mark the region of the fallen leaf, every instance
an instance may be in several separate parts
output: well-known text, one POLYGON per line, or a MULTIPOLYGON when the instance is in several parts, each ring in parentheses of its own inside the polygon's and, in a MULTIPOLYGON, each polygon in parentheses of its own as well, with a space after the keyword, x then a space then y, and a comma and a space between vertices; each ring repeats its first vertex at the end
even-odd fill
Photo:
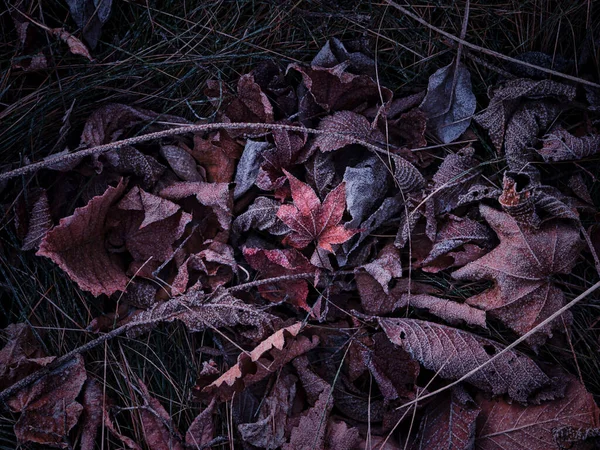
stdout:
POLYGON ((600 425, 600 411, 596 405, 592 395, 574 378, 570 377, 564 397, 537 405, 523 406, 517 403, 508 403, 503 398, 489 399, 481 394, 477 396, 476 400, 481 412, 477 422, 477 430, 475 448, 483 450, 494 449, 515 450, 525 448, 533 450, 545 450, 571 448, 592 448, 593 444, 588 447, 582 442, 561 442, 558 438, 562 429, 571 428, 584 435, 586 430, 597 429, 600 425))
POLYGON ((546 162, 552 162, 582 159, 596 154, 600 148, 600 135, 595 134, 587 136, 579 137, 575 136, 562 128, 558 128, 542 138, 543 145, 541 149, 537 150, 546 162))
POLYGON ((348 211, 353 218, 347 225, 354 228, 358 226, 364 220, 374 211, 384 197, 388 187, 387 172, 385 165, 381 163, 378 158, 374 156, 363 161, 354 167, 347 167, 345 171, 343 179, 346 187, 346 201, 348 211))
POLYGON ((193 448, 202 448, 203 445, 207 445, 214 437, 215 431, 215 427, 213 419, 213 415, 215 411, 216 401, 213 399, 210 403, 194 420, 186 432, 185 441, 186 445, 190 446, 193 448))
POLYGON ((347 450, 362 447, 357 447, 360 441, 360 433, 358 428, 349 426, 345 421, 334 421, 331 417, 327 426, 327 434, 326 438, 328 449, 333 450, 347 450))
POLYGON ((101 34, 102 27, 107 21, 111 13, 112 0, 66 0, 72 16, 79 28, 83 29, 83 34, 84 38, 93 50, 96 46, 101 34))
POLYGON ((41 190, 37 199, 34 203, 30 215, 27 233, 23 240, 22 250, 26 251, 36 249, 38 249, 41 241, 53 225, 47 194, 45 190, 41 190))
POLYGON ((383 142, 385 139, 379 130, 373 128, 365 117, 351 111, 339 111, 330 116, 327 116, 319 122, 318 129, 327 133, 325 134, 318 134, 312 145, 312 148, 325 152, 335 151, 351 144, 360 144, 360 140, 368 142, 377 141, 383 142))
POLYGON ((173 171, 178 177, 184 181, 205 181, 198 171, 195 160, 185 149, 178 145, 160 145, 160 154, 166 160, 173 171))
POLYGON ((80 445, 81 450, 94 450, 98 431, 102 424, 103 418, 103 414, 104 404, 103 406, 104 395, 103 391, 99 383, 95 379, 88 378, 83 387, 83 394, 81 402, 83 407, 81 422, 82 431, 80 445))
POLYGON ((268 98, 261 88, 254 80, 254 76, 250 73, 241 76, 238 81, 237 88, 237 96, 225 107, 225 115, 233 122, 271 123, 274 119, 273 112, 273 107, 268 98))
POLYGON ((419 108, 427 115, 429 127, 443 143, 449 143, 457 139, 470 126, 470 119, 476 108, 476 99, 472 89, 470 73, 466 67, 458 61, 453 61, 452 63, 436 71, 429 79, 427 93, 419 108))
POLYGON ((288 227, 276 216, 277 212, 281 204, 275 200, 265 197, 257 197, 252 205, 250 205, 247 211, 236 217, 233 223, 232 229, 234 233, 238 234, 246 232, 252 229, 256 229, 262 231, 266 231, 273 235, 284 235, 290 231, 288 227))
POLYGON ((86 57, 88 60, 93 61, 93 59, 86 46, 78 39, 68 32, 63 28, 56 28, 48 30, 52 33, 51 34, 58 38, 67 44, 71 53, 82 56, 86 57))
POLYGON ((421 420, 419 434, 411 446, 412 450, 424 449, 439 450, 467 450, 472 449, 475 442, 476 420, 480 413, 480 410, 470 397, 461 387, 453 389, 450 394, 444 394, 443 398, 428 405, 424 416, 421 420))
POLYGON ((362 73, 370 75, 375 75, 375 61, 363 52, 357 49, 348 50, 344 44, 338 39, 332 36, 324 45, 311 62, 311 66, 316 67, 332 68, 341 63, 348 61, 349 67, 355 69, 358 73, 362 73))
POLYGON ((355 234, 356 230, 348 230, 340 224, 345 208, 345 187, 344 182, 329 193, 322 204, 312 189, 289 173, 284 171, 290 183, 292 193, 293 205, 282 205, 279 209, 277 215, 292 231, 284 238, 285 243, 297 248, 304 248, 315 240, 318 246, 327 251, 333 253, 332 244, 340 244, 346 241, 355 234))
POLYGON ((363 269, 375 279, 381 286, 385 295, 389 294, 389 283, 394 278, 400 278, 402 275, 402 270, 400 256, 400 252, 391 244, 387 244, 379 253, 375 259, 361 267, 363 269))
MULTIPOLYGON (((452 274, 455 279, 465 280, 476 279, 489 279, 495 282, 494 287, 467 300, 468 304, 481 308, 489 312, 491 316, 500 320, 521 336, 532 329, 564 305, 565 301, 562 291, 552 283, 550 276, 561 273, 570 273, 580 254, 581 242, 578 229, 571 225, 557 221, 546 223, 538 230, 522 228, 511 216, 483 205, 479 208, 483 217, 498 235, 501 244, 481 258, 465 266, 452 274)), ((564 327, 559 319, 543 327, 527 341, 536 348, 552 335, 553 330, 564 327)), ((571 316, 567 313, 563 318, 568 323, 571 316)))
POLYGON ((89 291, 95 296, 102 294, 110 295, 115 292, 124 291, 129 280, 120 264, 106 249, 104 240, 106 229, 106 220, 108 212, 111 207, 122 194, 126 186, 121 181, 117 187, 109 187, 104 194, 93 198, 85 207, 77 208, 72 216, 61 219, 59 224, 45 235, 41 242, 37 255, 48 257, 62 268, 71 279, 77 283, 82 290, 89 291))
MULTIPOLYGON (((379 323, 390 340, 405 350, 425 367, 433 371, 442 378, 456 380, 478 367, 504 348, 495 342, 455 328, 415 319, 398 319, 378 318, 379 323)), ((512 350, 504 353, 494 361, 467 378, 467 382, 484 391, 498 395, 506 393, 515 400, 524 404, 539 391, 549 387, 551 380, 531 359, 521 353, 512 350)))
POLYGON ((234 191, 234 198, 237 199, 247 192, 255 183, 257 178, 262 160, 262 155, 265 150, 271 146, 268 142, 259 142, 248 139, 236 169, 235 181, 236 185, 234 191))
POLYGON ((194 146, 191 152, 192 156, 203 166, 206 172, 207 181, 213 183, 228 183, 232 181, 236 168, 236 162, 242 154, 243 146, 237 142, 225 131, 220 131, 209 134, 207 139, 197 133, 194 137, 194 146))
POLYGON ((483 328, 487 328, 485 311, 469 306, 468 304, 460 303, 446 299, 424 294, 409 294, 402 294, 394 307, 399 308, 409 306, 426 309, 432 314, 453 325, 457 325, 463 322, 472 326, 479 326, 483 328))

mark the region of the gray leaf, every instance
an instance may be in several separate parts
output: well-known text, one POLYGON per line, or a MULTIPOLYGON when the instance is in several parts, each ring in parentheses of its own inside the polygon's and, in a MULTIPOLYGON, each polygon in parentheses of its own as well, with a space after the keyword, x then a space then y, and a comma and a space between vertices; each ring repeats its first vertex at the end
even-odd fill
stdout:
POLYGON ((238 164, 235 179, 236 186, 234 190, 234 198, 237 199, 249 190, 255 182, 257 177, 260 166, 262 152, 267 149, 270 145, 268 142, 257 142, 249 139, 247 142, 238 164))
POLYGON ((374 205, 378 204, 384 195, 387 189, 387 185, 386 168, 376 157, 372 157, 367 160, 354 167, 347 167, 343 179, 346 183, 346 196, 347 208, 353 219, 346 225, 352 228, 356 228, 374 208, 374 205))
POLYGON ((277 218, 276 214, 281 204, 272 199, 265 197, 258 197, 245 213, 241 214, 234 220, 233 227, 234 233, 238 234, 253 229, 257 229, 263 231, 267 231, 271 234, 276 235, 282 235, 289 232, 289 228, 277 218))
POLYGON ((204 181, 203 177, 200 174, 197 169, 196 162, 192 156, 182 148, 176 145, 161 145, 160 149, 160 153, 178 177, 185 181, 204 181))
POLYGON ((470 74, 466 67, 460 63, 452 63, 436 71, 429 79, 427 94, 420 107, 428 116, 428 126, 442 142, 447 143, 454 141, 468 128, 471 116, 475 113, 476 99, 472 89, 470 74))

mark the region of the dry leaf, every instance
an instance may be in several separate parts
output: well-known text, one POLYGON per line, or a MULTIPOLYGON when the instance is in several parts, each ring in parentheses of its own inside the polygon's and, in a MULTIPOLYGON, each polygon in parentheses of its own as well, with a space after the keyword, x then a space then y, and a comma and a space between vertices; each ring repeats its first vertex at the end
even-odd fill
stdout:
MULTIPOLYGON (((509 215, 482 205, 480 208, 481 214, 498 235, 501 243, 488 254, 453 273, 454 278, 464 280, 477 279, 489 279, 495 281, 495 287, 466 300, 468 304, 484 309, 521 335, 525 334, 563 306, 565 301, 562 291, 553 284, 550 277, 554 274, 569 273, 579 257, 581 246, 578 229, 568 224, 556 221, 544 225, 538 230, 523 228, 509 215)), ((542 328, 527 341, 535 347, 542 344, 555 329, 563 329, 562 320, 557 320, 542 328)), ((562 315, 563 319, 569 321, 570 315, 562 315)))
POLYGON ((213 415, 215 411, 216 401, 213 399, 210 403, 194 420, 186 432, 185 441, 188 446, 192 446, 192 448, 197 448, 207 444, 214 438, 215 431, 215 427, 213 419, 213 415))
POLYGON ((594 155, 600 150, 600 135, 595 134, 581 137, 577 137, 562 128, 558 128, 543 138, 543 147, 537 152, 543 157, 546 162, 551 162, 571 160, 577 160, 594 155))
MULTIPOLYGON (((482 364, 504 348, 495 342, 455 328, 415 319, 391 319, 378 318, 379 323, 390 340, 407 351, 426 368, 435 372, 442 378, 456 380, 482 364)), ((496 395, 507 393, 513 399, 524 404, 540 390, 550 387, 550 379, 531 359, 521 353, 512 350, 507 352, 468 378, 467 382, 486 392, 490 392, 496 395)))
POLYGON ((417 308, 427 309, 430 313, 453 325, 457 325, 463 322, 472 326, 479 326, 486 329, 486 312, 472 307, 467 304, 460 303, 446 299, 424 294, 402 294, 395 306, 395 308, 410 306, 417 308))
POLYGON ((71 15, 79 27, 83 29, 83 34, 84 38, 93 50, 96 46, 100 36, 102 27, 107 21, 111 12, 112 0, 67 0, 71 15))
POLYGON ((45 190, 41 190, 37 199, 34 203, 31 211, 27 233, 23 241, 22 250, 26 251, 39 248, 39 244, 48 231, 52 228, 53 224, 48 201, 48 197, 45 190))
POLYGON ((319 123, 318 129, 327 132, 327 134, 318 134, 312 145, 312 149, 318 149, 323 152, 328 152, 340 149, 344 147, 355 143, 360 145, 360 141, 385 141, 384 137, 377 129, 373 129, 371 125, 365 117, 351 111, 339 111, 330 116, 323 118, 319 123))

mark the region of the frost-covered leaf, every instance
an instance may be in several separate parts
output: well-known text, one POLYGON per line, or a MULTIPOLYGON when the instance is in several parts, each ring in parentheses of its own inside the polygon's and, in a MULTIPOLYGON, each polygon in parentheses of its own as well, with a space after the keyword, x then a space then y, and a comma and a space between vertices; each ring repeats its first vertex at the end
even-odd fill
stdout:
POLYGON ((577 160, 591 156, 597 153, 600 149, 600 135, 595 134, 587 136, 579 137, 575 136, 562 128, 558 128, 542 138, 543 147, 537 151, 543 157, 546 162, 551 162, 571 160, 577 160))
POLYGON ((91 48, 95 48, 99 39, 103 25, 108 21, 110 15, 112 4, 112 0, 67 0, 66 3, 68 4, 71 15, 79 28, 83 29, 83 34, 84 38, 91 48))
POLYGON ((254 229, 263 231, 267 231, 271 234, 276 235, 282 235, 288 233, 289 229, 276 215, 281 204, 275 200, 265 197, 257 197, 253 204, 251 204, 247 211, 239 215, 233 222, 233 231, 239 234, 254 229))
POLYGON ((377 129, 373 129, 367 119, 362 115, 349 111, 339 111, 330 116, 326 116, 319 123, 318 129, 327 132, 327 134, 318 134, 312 145, 313 149, 318 149, 323 152, 328 152, 340 149, 340 148, 363 141, 369 142, 374 141, 384 141, 383 135, 377 129))
POLYGON ((202 165, 206 172, 206 177, 208 182, 219 183, 227 183, 233 181, 234 173, 236 169, 236 162, 242 153, 243 147, 236 141, 225 131, 222 130, 209 134, 206 138, 198 134, 194 136, 194 146, 191 152, 192 156, 202 165))
POLYGON ((269 123, 273 122, 273 107, 267 96, 262 90, 260 86, 255 82, 253 74, 249 73, 241 76, 238 81, 237 88, 237 95, 229 104, 225 109, 225 115, 229 118, 231 122, 246 122, 269 123))
POLYGON ((197 169, 196 162, 190 154, 179 145, 161 145, 160 150, 160 154, 166 160, 173 171, 178 177, 184 181, 204 181, 204 179, 198 171, 197 169))
MULTIPOLYGON (((442 378, 455 380, 460 378, 490 359, 494 355, 504 348, 495 342, 455 328, 415 319, 406 319, 378 318, 379 323, 390 340, 407 351, 426 368, 435 372, 442 378)), ((514 400, 524 403, 542 389, 549 387, 550 379, 531 359, 519 352, 512 350, 507 352, 468 378, 467 382, 484 391, 497 395, 506 393, 514 400)))
POLYGON ((387 190, 387 171, 385 165, 380 162, 375 156, 360 163, 354 167, 347 167, 344 176, 343 180, 346 184, 346 198, 347 208, 353 219, 347 225, 351 227, 356 227, 373 211, 383 198, 387 190))
POLYGON ((597 430, 600 425, 600 411, 596 405, 592 395, 574 378, 570 377, 564 397, 536 405, 525 406, 515 403, 508 403, 503 398, 489 399, 480 394, 476 399, 481 412, 477 420, 477 428, 475 448, 482 450, 514 450, 526 448, 532 450, 547 450, 571 448, 577 449, 594 448, 591 441, 588 447, 582 440, 588 431, 597 430), (565 439, 564 431, 574 431, 573 437, 579 435, 580 439, 565 439))
MULTIPOLYGON (((489 279, 495 282, 494 287, 466 300, 468 304, 484 309, 522 336, 563 306, 565 301, 563 293, 551 280, 551 275, 570 272, 579 256, 581 245, 578 228, 566 223, 555 221, 547 223, 537 230, 520 226, 510 215, 482 205, 480 210, 483 217, 498 235, 501 243, 488 254, 453 273, 454 279, 471 280, 489 279)), ((564 328, 560 320, 544 326, 527 341, 535 347, 543 343, 553 330, 564 328)), ((568 322, 571 316, 567 314, 562 317, 568 322)))
POLYGON ((201 447, 209 443, 214 437, 215 431, 215 427, 213 419, 213 415, 215 411, 216 402, 214 398, 210 403, 193 421, 186 433, 185 438, 185 443, 193 448, 201 447))
POLYGON ((400 252, 391 244, 389 244, 382 249, 374 260, 362 266, 361 268, 371 275, 381 286, 385 294, 389 294, 388 285, 393 278, 400 278, 402 275, 402 269, 400 257, 400 252))
POLYGON ((472 450, 475 440, 476 420, 479 414, 480 410, 466 392, 459 387, 443 395, 443 399, 431 403, 427 408, 424 416, 421 420, 419 433, 410 450, 472 450))
POLYGON ((479 326, 486 329, 486 318, 485 311, 469 306, 468 304, 460 303, 446 299, 424 294, 414 294, 402 294, 395 306, 398 308, 406 306, 411 306, 417 308, 427 309, 430 313, 453 325, 457 325, 463 322, 472 326, 479 326))
POLYGON ((471 116, 475 113, 476 99, 472 89, 470 73, 462 63, 453 61, 452 63, 438 70, 430 77, 426 96, 420 106, 421 110, 425 112, 428 118, 428 129, 432 130, 443 143, 449 143, 457 139, 469 126, 471 116))
POLYGON ((248 139, 241 157, 238 163, 235 178, 236 185, 234 191, 234 198, 237 199, 249 190, 253 186, 256 181, 262 159, 262 153, 271 145, 267 142, 259 142, 248 139))
POLYGON ((293 205, 282 205, 279 209, 277 215, 292 231, 285 238, 283 242, 297 248, 304 248, 314 241, 323 249, 333 253, 332 244, 340 244, 345 242, 357 232, 353 230, 349 230, 340 224, 346 206, 345 185, 341 184, 329 193, 322 204, 311 187, 302 182, 286 171, 284 171, 290 183, 293 205))
POLYGON ((23 240, 22 250, 26 251, 38 248, 41 241, 46 234, 53 226, 52 219, 50 212, 50 207, 48 201, 48 197, 45 190, 40 190, 38 197, 34 203, 31 212, 26 236, 23 240))
POLYGON ((109 187, 105 193, 90 200, 88 204, 84 207, 76 209, 73 215, 62 219, 58 225, 46 234, 41 242, 37 255, 48 257, 61 267, 80 288, 91 293, 96 296, 103 294, 109 295, 118 291, 124 291, 129 280, 120 264, 107 250, 104 239, 107 226, 106 220, 109 209, 123 193, 125 186, 122 182, 116 187, 109 187))

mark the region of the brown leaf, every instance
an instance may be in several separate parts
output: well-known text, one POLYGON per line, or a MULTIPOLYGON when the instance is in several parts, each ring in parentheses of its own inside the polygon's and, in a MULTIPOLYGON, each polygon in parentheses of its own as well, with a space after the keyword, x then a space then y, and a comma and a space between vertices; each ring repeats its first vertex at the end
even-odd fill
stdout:
MULTIPOLYGON (((468 304, 484 309, 521 335, 532 329, 564 305, 564 296, 561 290, 552 283, 550 277, 555 274, 570 272, 579 256, 581 248, 581 242, 578 229, 571 225, 556 221, 545 224, 538 230, 523 228, 509 215, 482 205, 480 209, 482 215, 498 235, 501 243, 488 254, 453 273, 454 278, 464 280, 494 279, 495 287, 466 300, 468 304)), ((544 327, 528 341, 535 347, 542 344, 563 321, 558 320, 544 327)), ((562 316, 568 320, 570 316, 562 316)))
POLYGON ((80 450, 94 450, 98 430, 102 424, 104 404, 103 405, 104 395, 101 386, 96 380, 89 378, 83 386, 83 396, 81 401, 83 408, 81 423, 81 430, 82 428, 80 450))
POLYGON ((398 308, 410 305, 411 307, 427 309, 431 315, 432 314, 453 325, 457 325, 463 322, 472 326, 479 326, 483 328, 487 328, 485 311, 472 307, 467 304, 460 303, 446 299, 423 294, 403 294, 398 301, 396 307, 398 308))
POLYGON ((232 181, 236 168, 236 160, 239 159, 242 153, 243 147, 229 136, 226 131, 220 131, 210 134, 205 138, 198 134, 194 136, 194 147, 190 154, 206 169, 207 181, 213 183, 228 183, 232 181))
MULTIPOLYGON (((260 276, 268 278, 289 275, 314 272, 316 269, 301 253, 294 249, 278 249, 270 250, 244 247, 242 250, 245 258, 252 268, 260 272, 260 276)), ((277 303, 283 301, 288 300, 294 305, 307 311, 311 310, 306 301, 308 294, 308 285, 306 280, 291 280, 259 286, 259 291, 263 297, 270 301, 277 303)))
POLYGON ((19 391, 12 397, 8 399, 7 403, 12 412, 21 412, 20 416, 14 427, 16 438, 22 443, 33 443, 62 448, 68 448, 68 437, 71 430, 77 423, 84 407, 75 400, 79 394, 87 377, 82 356, 78 355, 70 361, 55 369, 33 384, 19 391))
POLYGON ((543 147, 537 152, 542 156, 546 162, 552 162, 570 160, 577 160, 594 155, 600 150, 600 135, 595 134, 587 136, 579 137, 575 136, 562 128, 558 128, 543 138, 543 147))
POLYGON ((288 418, 292 411, 294 398, 296 395, 296 384, 297 378, 290 374, 282 374, 277 380, 270 393, 263 402, 256 422, 239 424, 238 429, 244 442, 248 443, 254 446, 267 449, 274 449, 279 448, 286 442, 286 431, 288 418))
POLYGON ((68 45, 69 49, 72 53, 76 55, 80 55, 86 57, 88 60, 93 61, 93 59, 86 46, 78 39, 68 32, 63 28, 55 28, 49 30, 53 35, 60 39, 68 45))
POLYGON ((332 244, 340 244, 346 241, 355 234, 356 230, 346 230, 340 223, 346 207, 345 192, 345 184, 341 184, 327 195, 322 204, 311 187, 302 182, 286 171, 284 171, 290 183, 294 205, 283 205, 279 208, 277 216, 293 231, 284 238, 285 243, 297 248, 304 248, 315 240, 318 246, 327 251, 333 253, 332 244))
POLYGON ((215 395, 222 400, 230 399, 234 394, 263 379, 278 370, 284 365, 296 357, 309 351, 318 345, 319 341, 317 335, 308 338, 299 334, 303 327, 303 323, 299 322, 285 328, 280 329, 263 341, 250 352, 241 353, 236 364, 215 381, 201 390, 203 395, 215 395))
POLYGON ((326 439, 328 448, 330 450, 351 450, 357 448, 360 441, 360 433, 358 428, 354 427, 349 427, 345 421, 335 421, 330 418, 327 428, 327 435, 326 439))
MULTIPOLYGON (((442 378, 456 380, 487 361, 490 357, 503 350, 503 347, 495 342, 455 328, 415 319, 395 319, 379 318, 379 323, 390 340, 404 349, 429 370, 433 370, 442 378)), ((507 352, 471 376, 465 381, 480 389, 497 395, 507 393, 512 399, 524 403, 540 390, 549 387, 550 380, 535 363, 523 354, 512 350, 507 352)))
POLYGON ((480 410, 466 392, 460 388, 452 390, 451 394, 445 394, 441 399, 428 405, 425 415, 421 420, 419 435, 412 445, 411 450, 425 449, 430 450, 471 450, 475 441, 475 426, 480 410))
POLYGON ((39 244, 48 231, 52 228, 53 224, 47 195, 45 190, 41 190, 37 199, 34 203, 31 211, 27 233, 23 241, 22 250, 26 251, 39 248, 39 244))
POLYGON ((210 403, 194 420, 188 429, 185 438, 186 445, 191 446, 194 448, 200 448, 204 445, 208 444, 214 437, 215 431, 215 427, 213 419, 213 415, 215 411, 216 401, 213 399, 210 403))
POLYGON ((402 275, 402 270, 399 250, 392 244, 388 244, 381 250, 375 259, 361 267, 363 269, 373 277, 381 286, 385 295, 389 294, 388 285, 393 278, 400 278, 402 275))
POLYGON ((477 421, 477 431, 475 447, 482 450, 515 450, 519 449, 542 450, 562 449, 566 448, 592 448, 592 444, 588 447, 581 442, 562 442, 558 439, 560 432, 566 428, 578 430, 583 434, 589 429, 597 429, 600 425, 600 411, 596 405, 592 396, 578 381, 571 377, 564 397, 537 405, 522 406, 516 403, 509 403, 501 398, 491 400, 480 394, 476 399, 478 405, 481 409, 481 413, 477 421))
POLYGON ((93 197, 85 207, 77 208, 73 215, 62 219, 58 225, 46 234, 40 244, 40 248, 36 254, 50 258, 64 270, 71 279, 77 283, 82 290, 89 291, 95 296, 102 294, 110 295, 115 292, 125 290, 128 280, 123 269, 113 256, 109 254, 105 246, 104 237, 106 230, 106 220, 109 209, 123 193, 125 186, 121 181, 117 187, 109 187, 102 196, 93 197))
POLYGON ((196 164, 196 162, 189 152, 187 151, 179 145, 161 145, 160 150, 160 154, 166 160, 173 171, 179 178, 185 181, 204 181, 203 176, 198 171, 196 164))
POLYGON ((149 448, 156 450, 184 450, 183 439, 174 424, 170 416, 158 400, 151 395, 146 386, 139 378, 137 382, 144 401, 144 405, 139 411, 142 428, 142 434, 149 448))
POLYGON ((237 88, 237 95, 229 104, 225 109, 225 115, 233 122, 245 122, 270 123, 274 121, 273 112, 273 108, 268 98, 261 88, 255 81, 253 75, 250 73, 241 76, 238 81, 237 88))
POLYGON ((385 139, 379 130, 373 128, 367 119, 362 115, 349 111, 339 111, 330 116, 327 116, 319 122, 318 129, 333 134, 318 134, 312 145, 312 149, 317 149, 323 152, 328 152, 340 149, 346 146, 364 141, 368 142, 375 141, 383 142, 385 139))

